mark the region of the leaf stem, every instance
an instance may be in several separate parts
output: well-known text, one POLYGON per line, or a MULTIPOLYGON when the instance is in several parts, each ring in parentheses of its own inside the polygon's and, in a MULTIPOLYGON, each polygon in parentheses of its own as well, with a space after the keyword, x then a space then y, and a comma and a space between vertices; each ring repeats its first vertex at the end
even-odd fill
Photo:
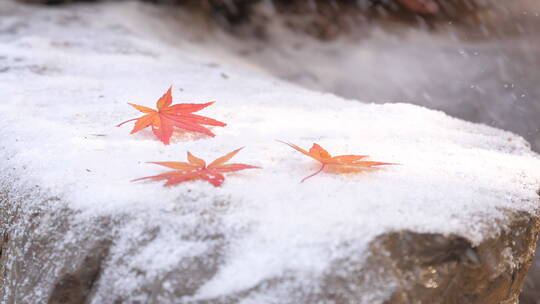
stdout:
POLYGON ((321 172, 322 172, 326 165, 327 164, 323 163, 320 169, 314 173, 302 179, 300 183, 302 183, 306 180, 320 173, 321 172))
POLYGON ((128 122, 133 121, 139 119, 137 118, 133 118, 135 119, 131 119, 123 122, 115 126, 118 127, 119 127, 128 122))

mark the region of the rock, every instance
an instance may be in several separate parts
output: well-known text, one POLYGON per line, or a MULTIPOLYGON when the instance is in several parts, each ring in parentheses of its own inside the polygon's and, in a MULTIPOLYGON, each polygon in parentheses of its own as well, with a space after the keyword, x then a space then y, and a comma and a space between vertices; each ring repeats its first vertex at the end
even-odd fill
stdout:
MULTIPOLYGON (((540 255, 536 254, 531 267, 525 281, 524 288, 523 292, 520 298, 520 303, 525 304, 540 304, 540 255)), ((536 252, 538 253, 539 248, 539 244, 537 244, 536 252)))
POLYGON ((240 56, 231 56, 226 47, 236 40, 221 33, 201 31, 185 12, 133 3, 107 3, 46 9, 8 2, 0 15, 0 65, 0 89, 3 93, 0 114, 0 303, 470 303, 515 303, 531 260, 538 231, 540 160, 524 139, 509 132, 452 118, 440 112, 406 104, 371 105, 303 89, 268 76, 240 56), (225 128, 213 129, 217 136, 212 138, 177 132, 168 147, 155 140, 150 131, 129 135, 129 127, 115 128, 116 123, 138 115, 126 102, 151 106, 172 83, 174 101, 197 102, 218 100, 203 113, 229 123, 225 128), (136 178, 162 172, 145 161, 183 160, 188 150, 209 160, 241 146, 247 146, 235 159, 265 168, 229 175, 220 189, 198 180, 167 189, 158 183, 131 183, 136 178), (305 147, 316 141, 336 154, 365 153, 377 160, 401 164, 358 174, 337 175, 327 171, 300 185, 300 179, 317 169, 314 162, 273 139, 287 140, 305 147))
POLYGON ((389 269, 389 274, 394 274, 400 282, 399 292, 394 293, 387 303, 517 303, 521 288, 533 255, 537 238, 538 221, 525 214, 516 214, 510 225, 510 229, 495 238, 489 239, 477 246, 472 246, 467 240, 457 236, 443 237, 439 235, 399 232, 383 236, 379 246, 374 249, 374 260, 368 264, 389 269))

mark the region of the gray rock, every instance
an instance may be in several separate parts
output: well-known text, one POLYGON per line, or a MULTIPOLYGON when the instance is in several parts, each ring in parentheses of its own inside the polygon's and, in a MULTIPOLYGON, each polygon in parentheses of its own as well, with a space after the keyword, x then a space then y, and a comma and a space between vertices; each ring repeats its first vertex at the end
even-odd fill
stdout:
MULTIPOLYGON (((57 207, 63 204, 56 197, 37 203, 31 212, 23 212, 22 204, 29 204, 28 197, 16 203, 3 197, 1 209, 3 238, 0 243, 1 253, 0 299, 5 303, 37 303, 45 300, 49 303, 189 303, 236 303, 242 300, 269 303, 379 303, 379 296, 391 292, 391 297, 383 303, 516 303, 526 274, 531 262, 538 234, 539 218, 526 213, 508 211, 503 230, 497 235, 476 245, 461 236, 420 233, 409 231, 392 232, 381 235, 371 242, 367 262, 356 261, 354 256, 334 261, 320 278, 321 284, 317 290, 306 292, 301 275, 292 272, 263 280, 256 286, 210 300, 198 301, 179 301, 195 294, 198 288, 215 276, 220 266, 224 262, 227 245, 231 240, 220 232, 218 215, 226 210, 226 206, 209 206, 208 215, 201 214, 198 223, 185 226, 174 235, 185 242, 204 242, 209 246, 191 257, 178 258, 167 270, 157 274, 148 269, 127 266, 144 251, 161 249, 151 244, 171 237, 171 232, 163 222, 154 222, 148 219, 169 217, 173 220, 182 220, 173 214, 146 214, 137 218, 128 215, 115 218, 97 217, 81 222, 73 210, 57 207), (139 287, 126 294, 114 279, 119 275, 130 277, 139 287), (265 294, 273 295, 270 299, 260 296, 265 294), (127 241, 129 246, 118 246, 127 241), (121 253, 114 247, 122 247, 121 253)), ((187 207, 177 212, 193 212, 187 207)))
POLYGON ((219 32, 196 31, 198 23, 183 12, 132 3, 108 3, 47 9, 10 3, 0 13, 0 63, 7 71, 0 73, 0 91, 4 92, 0 112, 0 303, 491 303, 516 301, 530 262, 538 231, 540 160, 523 138, 508 132, 455 119, 443 113, 407 104, 372 105, 306 90, 261 73, 244 58, 232 56, 225 48, 236 40, 219 32), (151 106, 172 82, 175 100, 218 100, 206 113, 230 124, 210 138, 177 131, 169 147, 157 142, 149 131, 130 135, 128 129, 113 126, 135 114, 125 101, 151 106), (164 189, 159 183, 130 183, 132 179, 158 172, 145 161, 176 160, 188 150, 209 158, 248 144, 237 160, 262 166, 264 170, 229 175, 221 189, 199 181, 164 189), (303 146, 314 141, 327 144, 333 153, 369 153, 376 160, 398 162, 402 165, 347 176, 324 172, 302 185, 297 182, 312 170, 310 160, 272 139, 285 137, 303 146))

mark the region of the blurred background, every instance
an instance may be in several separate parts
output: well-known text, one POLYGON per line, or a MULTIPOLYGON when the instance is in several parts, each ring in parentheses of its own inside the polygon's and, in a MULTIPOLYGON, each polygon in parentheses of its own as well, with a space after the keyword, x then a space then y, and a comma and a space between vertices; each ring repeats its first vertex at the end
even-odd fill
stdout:
MULTIPOLYGON (((526 138, 535 152, 540 152, 540 1, 535 0, 270 0, 145 0, 156 5, 180 8, 185 12, 178 15, 178 19, 190 14, 190 24, 197 34, 190 38, 213 47, 219 46, 222 52, 241 58, 257 69, 304 87, 366 102, 407 102, 442 111, 459 118, 511 131, 526 138)), ((530 272, 521 303, 530 304, 540 303, 540 258, 530 272)), ((19 0, 36 5, 67 5, 73 0, 19 0)))

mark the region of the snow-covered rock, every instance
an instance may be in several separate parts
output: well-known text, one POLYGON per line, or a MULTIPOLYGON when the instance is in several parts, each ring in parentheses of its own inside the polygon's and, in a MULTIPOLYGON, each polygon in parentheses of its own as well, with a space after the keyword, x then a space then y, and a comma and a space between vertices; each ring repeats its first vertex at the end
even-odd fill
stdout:
POLYGON ((129 2, 47 9, 3 2, 0 12, 0 209, 0 302, 5 303, 279 303, 494 303, 516 299, 530 262, 538 229, 540 159, 522 138, 508 132, 455 119, 442 113, 407 104, 365 104, 303 89, 266 75, 239 58, 222 51, 218 40, 213 48, 198 46, 199 35, 212 35, 187 28, 168 16, 184 14, 129 2), (116 128, 115 124, 138 115, 126 102, 153 107, 157 98, 172 84, 175 102, 218 101, 201 113, 229 123, 227 127, 214 129, 215 138, 179 133, 167 147, 146 132, 129 135, 130 127, 116 128), (202 182, 193 182, 166 189, 158 183, 131 183, 132 179, 164 171, 146 161, 184 160, 186 150, 209 160, 242 146, 247 146, 234 160, 263 167, 230 175, 221 188, 202 182), (316 163, 274 139, 286 140, 305 147, 316 141, 336 154, 367 154, 378 160, 402 164, 363 174, 337 175, 325 172, 300 185, 299 180, 317 168, 316 163))

